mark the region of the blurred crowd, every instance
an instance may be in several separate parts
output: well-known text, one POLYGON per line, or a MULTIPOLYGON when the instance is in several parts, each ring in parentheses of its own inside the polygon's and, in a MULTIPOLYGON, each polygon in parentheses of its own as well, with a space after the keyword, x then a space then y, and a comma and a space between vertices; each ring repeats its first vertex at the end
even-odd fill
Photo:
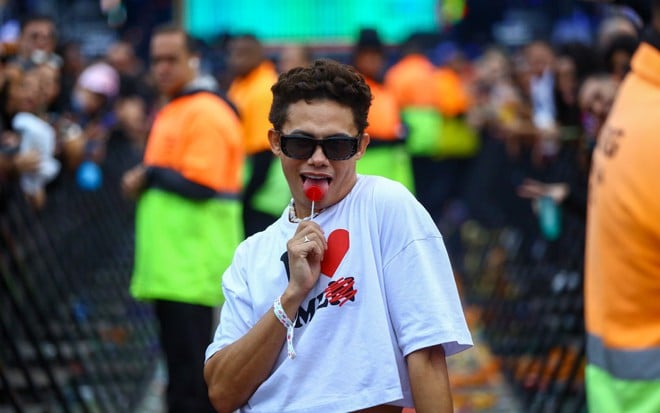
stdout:
POLYGON ((124 140, 139 150, 144 144, 148 126, 148 108, 153 105, 153 96, 143 62, 135 55, 132 44, 125 42, 109 44, 105 55, 88 58, 83 56, 78 43, 59 44, 56 22, 50 16, 34 15, 25 18, 21 23, 19 36, 12 42, 3 43, 0 64, 0 96, 2 112, 0 116, 0 181, 4 186, 11 180, 19 180, 22 191, 35 208, 43 208, 47 200, 47 188, 63 173, 75 173, 81 188, 89 190, 99 188, 103 179, 98 165, 103 162, 105 146, 109 140, 124 140))
MULTIPOLYGON (((361 173, 387 173, 409 162, 408 170, 399 170, 393 178, 402 180, 418 197, 439 224, 451 226, 475 214, 497 226, 507 219, 520 219, 506 204, 488 203, 491 191, 507 191, 519 200, 529 198, 536 207, 540 198, 549 197, 555 204, 564 204, 584 217, 590 152, 638 42, 636 22, 623 14, 610 13, 601 20, 592 42, 563 40, 560 44, 536 39, 520 47, 485 46, 479 53, 471 57, 456 43, 427 44, 421 35, 413 35, 399 46, 383 45, 376 29, 362 29, 355 44, 339 52, 300 43, 265 47, 253 36, 248 36, 247 47, 237 47, 246 37, 231 38, 211 54, 223 56, 224 64, 210 64, 203 54, 201 68, 222 67, 221 73, 206 73, 207 78, 222 93, 266 61, 278 72, 309 63, 312 59, 329 56, 352 64, 368 79, 376 97, 369 120, 373 147, 398 145, 397 155, 375 170, 364 167, 361 173), (568 151, 574 172, 569 179, 556 180, 546 171, 568 151), (505 177, 500 166, 505 163, 510 174, 505 177)), ((104 55, 83 56, 78 42, 60 43, 56 21, 47 16, 29 16, 22 20, 15 41, 2 43, 0 66, 0 133, 0 181, 2 189, 15 180, 35 209, 47 205, 48 190, 64 172, 74 174, 82 190, 93 190, 103 185, 99 165, 104 162, 104 150, 110 141, 124 142, 129 151, 143 150, 153 116, 162 103, 153 88, 147 60, 138 55, 129 40, 108 44, 104 55)), ((265 84, 261 93, 269 95, 269 86, 265 84)))

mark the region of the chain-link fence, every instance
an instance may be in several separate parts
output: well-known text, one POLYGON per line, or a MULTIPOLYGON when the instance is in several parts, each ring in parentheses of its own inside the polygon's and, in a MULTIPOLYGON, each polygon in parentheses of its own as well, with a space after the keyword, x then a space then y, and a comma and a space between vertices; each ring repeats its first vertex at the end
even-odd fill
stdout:
POLYGON ((586 173, 577 161, 581 149, 568 145, 551 164, 540 169, 506 158, 501 144, 491 142, 489 165, 493 163, 492 154, 500 151, 499 161, 508 166, 501 168, 489 168, 492 179, 510 183, 497 188, 498 193, 485 202, 486 192, 481 192, 481 200, 493 219, 487 219, 486 214, 464 223, 460 228, 462 281, 468 301, 481 308, 484 336, 501 365, 503 372, 513 386, 525 412, 536 413, 546 412, 575 413, 586 411, 584 389, 583 263, 585 228, 584 211, 572 214, 567 206, 561 206, 561 231, 558 237, 553 239, 542 232, 537 221, 526 219, 522 211, 527 208, 532 219, 537 219, 528 200, 512 200, 511 195, 520 177, 532 176, 550 181, 586 181, 586 173))
POLYGON ((140 400, 155 368, 159 352, 155 322, 150 307, 134 301, 127 292, 133 257, 133 205, 123 200, 119 192, 119 180, 124 170, 136 160, 121 142, 110 141, 102 169, 104 182, 101 190, 90 192, 78 188, 74 172, 63 172, 49 189, 46 207, 37 212, 27 203, 17 187, 6 187, 3 209, 0 218, 0 348, 0 412, 129 412, 140 400))

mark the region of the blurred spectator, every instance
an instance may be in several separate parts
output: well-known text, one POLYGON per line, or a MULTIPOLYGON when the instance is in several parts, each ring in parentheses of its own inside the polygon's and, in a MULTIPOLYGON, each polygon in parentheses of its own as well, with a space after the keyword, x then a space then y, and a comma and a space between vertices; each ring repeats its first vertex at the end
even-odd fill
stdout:
POLYGON ((60 68, 48 64, 44 64, 37 67, 37 70, 40 77, 40 90, 43 95, 42 107, 38 109, 45 115, 52 112, 59 112, 60 108, 57 105, 57 100, 61 92, 60 73, 60 68))
POLYGON ((404 184, 410 191, 414 193, 414 182, 410 158, 405 147, 405 132, 400 116, 400 110, 394 94, 383 85, 383 76, 386 62, 385 49, 378 33, 375 29, 362 29, 353 50, 353 63, 358 72, 362 74, 372 93, 372 102, 367 119, 369 124, 365 131, 370 137, 369 147, 363 156, 357 163, 357 172, 361 174, 384 176, 404 184))
POLYGON ((601 130, 615 97, 618 85, 616 81, 606 74, 595 74, 586 78, 579 90, 577 99, 579 107, 581 121, 578 137, 581 149, 573 160, 575 164, 574 169, 576 173, 571 179, 564 182, 556 182, 546 183, 530 178, 525 179, 517 191, 519 196, 533 200, 534 210, 538 213, 538 202, 543 197, 549 197, 556 205, 562 205, 586 222, 587 198, 587 180, 591 165, 591 156, 601 130))
POLYGON ((278 55, 277 68, 280 73, 284 73, 295 67, 307 67, 312 63, 313 57, 312 51, 309 47, 302 44, 287 44, 281 48, 278 55))
POLYGON ((524 47, 524 58, 529 69, 530 95, 533 113, 532 117, 534 125, 540 130, 540 150, 549 156, 553 156, 557 150, 556 117, 557 111, 554 93, 555 83, 555 66, 556 56, 551 46, 543 41, 533 41, 524 47))
POLYGON ((621 15, 612 15, 604 19, 601 23, 597 31, 597 40, 596 47, 602 50, 606 50, 612 39, 618 36, 638 37, 638 30, 634 23, 628 18, 621 15))
POLYGON ((591 152, 595 146, 597 138, 600 134, 617 92, 619 83, 608 74, 604 73, 590 76, 585 80, 580 89, 578 99, 582 115, 582 126, 584 133, 586 147, 591 152))
POLYGON ((142 64, 135 54, 135 52, 132 44, 126 41, 120 41, 111 45, 106 53, 106 58, 109 64, 113 66, 121 76, 136 77, 140 76, 143 70, 142 64))
POLYGON ((17 52, 14 58, 10 59, 10 63, 16 65, 22 69, 27 69, 33 66, 45 63, 51 64, 59 68, 62 64, 62 58, 55 53, 57 41, 57 37, 55 21, 51 17, 43 15, 35 15, 26 17, 22 22, 17 47, 17 52))
POLYGON ((30 202, 35 208, 40 209, 46 204, 46 184, 55 178, 60 169, 60 162, 54 157, 56 143, 55 130, 45 121, 36 115, 41 102, 40 77, 37 68, 32 67, 7 84, 7 98, 4 113, 6 124, 16 135, 3 134, 3 143, 10 146, 16 142, 18 146, 18 158, 13 161, 20 175, 20 184, 21 188, 30 202), (36 165, 33 161, 38 158, 36 165))
POLYGON ((148 110, 153 104, 155 98, 151 80, 146 75, 143 70, 142 63, 135 54, 133 45, 128 42, 120 41, 110 46, 106 55, 106 60, 117 72, 119 76, 119 91, 114 103, 114 110, 117 121, 117 127, 113 132, 116 137, 128 140, 136 149, 144 146, 149 125, 148 110))
POLYGON ((72 106, 72 93, 78 78, 83 70, 87 66, 87 62, 81 51, 81 44, 75 41, 69 41, 59 46, 58 51, 63 58, 63 64, 61 70, 61 86, 62 92, 59 97, 59 106, 64 110, 70 110, 72 106))
POLYGON ((418 200, 427 208, 434 218, 438 218, 437 211, 433 208, 436 184, 436 170, 437 164, 434 159, 436 153, 438 135, 442 126, 442 117, 435 104, 435 91, 433 87, 435 68, 425 52, 422 34, 412 34, 401 46, 401 57, 384 73, 384 85, 392 93, 401 112, 401 118, 407 130, 406 147, 411 159, 411 163, 413 170, 413 187, 418 200))
POLYGON ((278 76, 274 63, 266 58, 261 42, 252 34, 236 36, 228 41, 228 67, 233 78, 228 91, 228 96, 238 109, 244 130, 245 148, 248 159, 247 181, 243 194, 243 216, 246 236, 259 232, 275 221, 282 213, 292 198, 281 168, 272 152, 267 138, 268 132, 272 127, 268 119, 272 97, 271 88, 278 76))
POLYGON ((152 104, 154 97, 153 82, 147 75, 144 70, 143 63, 139 57, 135 54, 134 46, 129 42, 125 41, 119 41, 110 45, 107 51, 105 60, 117 71, 120 81, 120 85, 118 95, 120 99, 126 97, 142 97, 147 105, 152 104))
POLYGON ((578 91, 581 79, 579 77, 577 63, 571 55, 559 53, 555 62, 555 76, 556 78, 553 90, 556 110, 555 121, 558 129, 559 139, 564 140, 575 140, 579 133, 578 129, 581 121, 580 116, 580 111, 578 103, 578 91))
POLYGON ((438 136, 439 144, 435 155, 438 163, 439 180, 445 182, 443 195, 439 197, 439 202, 438 206, 444 209, 446 203, 457 195, 462 184, 462 176, 467 165, 466 160, 474 156, 479 147, 478 139, 473 129, 466 121, 466 115, 472 103, 468 92, 468 88, 461 75, 454 68, 447 66, 439 66, 434 72, 434 81, 431 86, 435 91, 437 109, 443 115, 443 124, 438 136))
POLYGON ((556 46, 556 53, 558 57, 565 56, 570 58, 575 63, 575 72, 578 82, 582 82, 588 76, 604 70, 599 51, 592 43, 572 42, 565 43, 561 43, 556 46))
POLYGON ((109 101, 116 97, 119 91, 119 76, 116 70, 111 66, 104 62, 98 62, 89 66, 83 70, 78 79, 74 95, 76 99, 76 107, 84 114, 91 117, 99 114, 101 108, 105 107, 109 101))
POLYGON ((43 64, 35 68, 39 75, 40 81, 40 93, 42 97, 37 114, 54 128, 56 133, 56 154, 58 159, 63 162, 66 169, 74 170, 79 165, 83 157, 85 141, 81 128, 70 120, 63 116, 63 110, 60 104, 61 86, 60 77, 61 69, 49 64, 43 64))
POLYGON ((556 120, 559 125, 566 126, 577 125, 579 121, 579 117, 577 109, 577 101, 578 79, 576 63, 571 56, 563 55, 559 55, 555 63, 556 80, 555 84, 556 120))
POLYGON ((496 122, 497 132, 494 136, 504 140, 508 155, 513 159, 524 161, 522 157, 528 157, 538 166, 555 157, 559 148, 558 140, 559 134, 556 116, 554 59, 554 54, 545 43, 531 43, 513 55, 511 68, 512 90, 504 95, 503 101, 507 104, 500 107, 500 115, 496 122), (535 56, 535 48, 540 54, 535 56))
POLYGON ((401 57, 388 69, 384 75, 384 80, 386 85, 394 94, 400 107, 405 111, 408 108, 434 108, 434 99, 433 92, 428 86, 434 70, 434 65, 425 53, 422 36, 421 34, 412 34, 401 46, 401 57))
POLYGON ((630 69, 630 62, 635 51, 639 44, 639 40, 637 36, 632 36, 628 34, 618 34, 612 36, 602 51, 603 55, 603 62, 607 71, 611 73, 616 80, 620 82, 630 69))
MULTIPOLYGON (((457 230, 468 216, 466 201, 466 184, 473 160, 480 148, 481 140, 476 129, 469 124, 467 115, 472 104, 468 83, 472 77, 472 67, 461 57, 462 53, 457 46, 449 57, 434 69, 431 84, 427 86, 434 92, 434 101, 436 109, 442 116, 441 126, 436 133, 437 145, 432 157, 434 177, 429 177, 429 185, 425 190, 430 194, 427 198, 430 212, 446 238, 448 250, 453 254, 457 254, 460 244, 457 230)), ((459 273, 462 267, 458 266, 454 269, 459 273)))
POLYGON ((433 54, 434 55, 432 60, 435 65, 440 67, 444 66, 450 69, 455 73, 459 75, 464 86, 469 86, 474 80, 475 74, 473 65, 463 49, 453 42, 443 42, 434 49, 433 54))
POLYGON ((138 95, 131 95, 133 96, 120 97, 115 104, 114 112, 117 120, 116 128, 112 130, 112 138, 119 138, 127 140, 133 148, 139 150, 144 148, 150 123, 147 117, 148 107, 145 99, 138 95))
MULTIPOLYGON (((466 150, 473 155, 477 147, 470 144, 476 141, 476 136, 470 126, 465 123, 463 117, 469 106, 468 92, 461 76, 453 67, 461 68, 460 59, 442 59, 443 63, 457 65, 452 67, 448 66, 435 67, 423 47, 423 39, 421 34, 413 34, 402 45, 402 57, 385 73, 385 85, 393 92, 402 112, 402 119, 408 130, 406 145, 412 158, 415 194, 420 201, 430 213, 436 222, 440 222, 450 198, 454 196, 461 185, 456 175, 462 173, 463 163, 454 159, 463 158, 466 150)), ((441 50, 454 47, 445 43, 441 50)))
POLYGON ((20 81, 17 77, 10 79, 4 79, 0 87, 0 179, 0 186, 4 187, 11 179, 24 173, 33 173, 37 171, 39 167, 41 157, 36 150, 30 150, 26 152, 19 153, 21 138, 19 134, 12 129, 13 118, 18 108, 15 107, 15 95, 16 83, 20 81))
POLYGON ((138 198, 135 237, 135 264, 130 288, 133 296, 141 300, 153 300, 160 328, 160 341, 165 357, 168 371, 167 402, 169 412, 212 412, 202 374, 205 349, 212 336, 214 307, 222 304, 221 275, 229 264, 234 250, 243 236, 239 197, 243 164, 243 146, 240 121, 230 104, 219 96, 199 71, 200 56, 195 41, 179 27, 167 26, 156 29, 151 38, 151 67, 158 90, 167 102, 156 115, 149 137, 142 163, 128 170, 122 178, 122 189, 128 197, 138 198))
POLYGON ((535 227, 535 218, 526 201, 516 196, 515 190, 529 170, 531 149, 536 141, 538 132, 533 122, 533 114, 531 99, 530 67, 520 50, 516 54, 497 47, 489 47, 475 62, 475 82, 471 89, 472 105, 468 111, 467 120, 473 127, 478 128, 481 138, 481 148, 471 163, 465 185, 465 198, 470 217, 474 218, 487 227, 499 227, 514 225, 518 228, 535 227))
POLYGON ((515 121, 515 109, 520 99, 519 93, 513 81, 513 73, 509 56, 501 50, 490 47, 475 62, 475 78, 469 88, 473 103, 467 115, 467 120, 473 127, 483 130, 488 130, 490 134, 497 135, 501 125, 509 124, 515 121))
POLYGON ((83 129, 86 141, 86 157, 97 162, 102 160, 105 141, 109 138, 110 130, 116 125, 116 118, 113 111, 113 102, 119 91, 119 77, 116 71, 111 66, 104 62, 97 62, 85 68, 78 78, 73 94, 73 111, 74 119, 83 129))

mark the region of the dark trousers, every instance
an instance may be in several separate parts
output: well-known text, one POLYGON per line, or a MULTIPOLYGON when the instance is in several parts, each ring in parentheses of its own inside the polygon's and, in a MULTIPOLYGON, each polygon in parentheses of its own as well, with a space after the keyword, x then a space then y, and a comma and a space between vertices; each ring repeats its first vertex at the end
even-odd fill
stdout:
POLYGON ((212 407, 208 398, 207 387, 203 378, 204 353, 212 337, 213 307, 204 306, 170 301, 156 300, 155 305, 155 312, 160 324, 160 341, 166 360, 168 375, 167 399, 168 413, 211 413, 215 411, 212 407))
POLYGON ((439 160, 428 157, 416 156, 412 158, 412 164, 416 195, 419 201, 428 211, 436 223, 439 223, 444 217, 448 203, 452 200, 461 198, 463 187, 463 180, 469 160, 463 159, 445 159, 439 160))

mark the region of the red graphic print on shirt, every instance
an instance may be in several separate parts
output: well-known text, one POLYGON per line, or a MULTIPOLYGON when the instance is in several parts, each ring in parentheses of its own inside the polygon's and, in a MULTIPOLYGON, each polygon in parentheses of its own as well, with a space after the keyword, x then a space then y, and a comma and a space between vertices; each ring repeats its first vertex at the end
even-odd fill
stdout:
MULTIPOLYGON (((355 287, 355 278, 351 276, 342 276, 329 282, 326 288, 320 293, 299 307, 294 327, 299 328, 310 322, 318 310, 330 307, 340 307, 347 303, 354 301, 358 291, 355 287)), ((332 231, 328 238, 328 248, 324 254, 324 258, 321 264, 321 273, 329 278, 333 278, 350 247, 349 232, 343 228, 332 231)), ((287 279, 290 279, 288 254, 285 251, 280 258, 285 267, 287 279)))
POLYGON ((348 301, 353 301, 357 291, 354 287, 354 278, 350 277, 346 278, 342 277, 337 280, 330 282, 324 292, 327 299, 332 305, 339 304, 340 307, 348 301))
POLYGON ((327 277, 332 278, 341 262, 348 251, 350 246, 349 237, 349 232, 344 229, 337 229, 332 232, 328 238, 328 248, 325 253, 323 261, 321 263, 321 273, 327 277))

